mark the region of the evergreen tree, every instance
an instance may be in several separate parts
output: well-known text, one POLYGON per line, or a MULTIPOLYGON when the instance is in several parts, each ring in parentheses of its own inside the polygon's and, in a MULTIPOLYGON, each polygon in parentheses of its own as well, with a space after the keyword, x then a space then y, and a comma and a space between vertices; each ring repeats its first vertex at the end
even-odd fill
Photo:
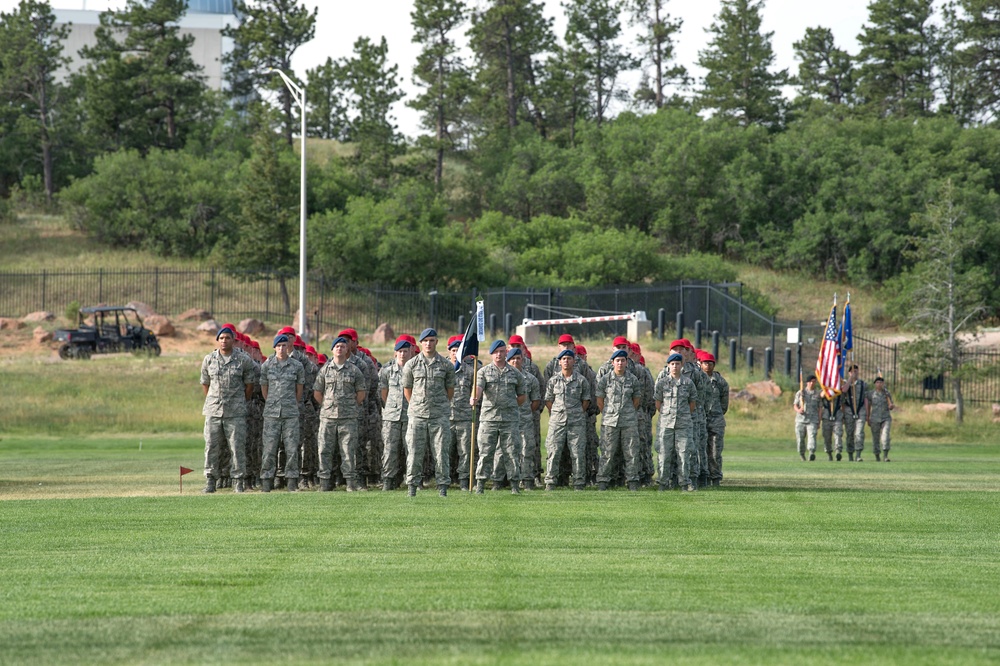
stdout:
POLYGON ((486 9, 472 12, 472 24, 469 32, 470 44, 477 61, 473 102, 483 131, 488 134, 503 127, 512 130, 524 119, 530 120, 540 135, 546 135, 543 89, 545 78, 542 68, 545 58, 555 50, 555 39, 552 29, 552 20, 544 17, 544 4, 535 0, 490 0, 486 9))
POLYGON ((953 4, 949 6, 951 21, 947 20, 949 15, 946 11, 946 24, 954 24, 957 39, 942 49, 944 54, 955 54, 959 65, 966 79, 969 102, 969 117, 988 122, 1000 119, 1000 3, 996 0, 958 0, 958 9, 953 4))
POLYGON ((315 24, 318 8, 310 12, 303 4, 290 0, 236 0, 235 9, 241 20, 239 26, 224 28, 223 35, 234 40, 233 50, 224 58, 231 93, 238 102, 248 102, 265 90, 278 95, 282 112, 284 136, 288 145, 292 145, 293 132, 299 122, 296 117, 294 98, 281 78, 272 70, 280 70, 294 80, 291 64, 292 57, 298 48, 312 39, 315 33, 315 24))
POLYGON ((799 86, 802 96, 817 97, 831 104, 843 104, 851 102, 854 85, 853 58, 845 51, 836 47, 831 30, 823 27, 807 28, 804 38, 794 44, 795 56, 800 62, 798 74, 791 82, 799 86))
POLYGON ((351 139, 357 143, 356 162, 361 180, 383 185, 392 172, 392 158, 403 151, 402 137, 398 130, 390 107, 405 96, 398 84, 398 65, 389 65, 387 41, 383 36, 379 44, 374 44, 368 37, 361 37, 354 43, 354 55, 342 64, 345 86, 351 97, 351 107, 354 113, 350 121, 351 139))
POLYGON ((459 124, 470 92, 471 82, 468 72, 458 53, 459 48, 452 34, 466 19, 466 6, 462 0, 415 0, 411 18, 414 31, 413 41, 422 45, 413 74, 414 83, 425 91, 407 104, 422 113, 422 125, 434 133, 429 144, 435 154, 434 183, 440 189, 442 178, 445 152, 455 145, 454 128, 459 124))
POLYGON ((935 91, 940 101, 936 112, 953 116, 962 124, 967 124, 986 115, 980 108, 979 93, 983 91, 975 71, 975 56, 971 56, 971 43, 966 42, 965 23, 959 16, 959 10, 953 2, 942 7, 942 21, 938 33, 938 56, 935 64, 936 82, 935 91))
POLYGON ((569 144, 575 146, 577 126, 580 121, 591 118, 593 107, 590 103, 586 66, 587 54, 580 48, 556 46, 553 54, 549 56, 545 69, 548 73, 542 87, 541 96, 547 109, 547 125, 552 128, 566 129, 569 144))
POLYGON ((629 0, 628 7, 632 15, 631 24, 641 27, 641 32, 637 39, 640 46, 646 53, 645 62, 652 66, 652 77, 645 73, 639 87, 635 92, 635 99, 641 103, 661 109, 666 102, 664 90, 669 85, 684 87, 690 85, 690 79, 684 66, 676 63, 671 64, 674 58, 674 37, 680 30, 683 23, 682 19, 673 20, 664 8, 669 0, 629 0))
POLYGON ((16 10, 9 14, 0 12, 0 104, 11 110, 10 118, 15 129, 26 129, 30 134, 29 139, 41 164, 44 189, 47 199, 51 201, 54 190, 54 161, 59 142, 59 127, 66 122, 60 111, 66 88, 55 81, 54 72, 70 60, 62 55, 62 42, 68 34, 68 27, 55 27, 55 18, 48 4, 37 0, 21 0, 16 10))
POLYGON ((306 71, 306 98, 309 109, 307 117, 307 135, 326 139, 345 140, 348 124, 344 85, 344 75, 340 66, 329 57, 324 64, 306 71))
POLYGON ((772 33, 760 33, 761 11, 765 0, 722 0, 720 12, 707 32, 712 36, 707 49, 700 51, 698 62, 707 72, 696 100, 696 106, 701 109, 710 109, 722 116, 734 118, 743 126, 755 125, 776 126, 781 122, 783 104, 780 89, 788 80, 787 71, 770 72, 775 58, 771 45, 772 33))
POLYGON ((186 11, 187 3, 183 0, 129 0, 123 10, 101 13, 95 45, 81 49, 81 55, 89 61, 82 74, 85 86, 84 101, 89 127, 103 146, 110 149, 135 148, 144 153, 154 147, 175 149, 183 146, 186 133, 203 117, 208 107, 207 90, 200 68, 189 53, 195 37, 181 34, 177 24, 186 11))
POLYGON ((906 116, 930 113, 934 99, 932 69, 936 51, 936 30, 930 21, 933 10, 933 0, 873 0, 869 6, 869 22, 857 37, 860 44, 857 91, 863 103, 881 116, 895 115, 906 116))
POLYGON ((616 0, 570 0, 563 5, 567 12, 568 21, 566 39, 568 47, 582 55, 583 71, 587 78, 594 118, 598 127, 602 124, 610 102, 618 93, 617 78, 621 72, 637 67, 639 63, 616 41, 621 35, 620 11, 622 5, 616 0))

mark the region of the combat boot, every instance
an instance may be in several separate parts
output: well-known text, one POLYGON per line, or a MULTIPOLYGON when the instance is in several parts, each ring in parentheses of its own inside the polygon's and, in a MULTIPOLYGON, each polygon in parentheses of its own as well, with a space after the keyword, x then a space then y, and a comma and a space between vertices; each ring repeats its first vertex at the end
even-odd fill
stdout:
POLYGON ((216 480, 212 477, 208 477, 206 480, 206 485, 202 491, 203 493, 210 494, 216 492, 216 480))
POLYGON ((880 460, 880 453, 877 451, 874 453, 876 461, 879 462, 880 460))
POLYGON ((574 486, 574 491, 579 492, 583 492, 585 488, 584 485, 580 484, 574 486))
POLYGON ((836 455, 836 461, 838 461, 838 462, 842 460, 842 454, 841 452, 837 452, 836 455))
POLYGON ((855 457, 854 458, 854 453, 853 451, 849 451, 848 453, 849 461, 854 461, 855 457))
POLYGON ((287 492, 298 492, 299 488, 298 487, 298 478, 291 478, 287 480, 287 492))
POLYGON ((441 497, 445 497, 447 496, 447 492, 448 486, 445 484, 439 484, 438 486, 439 496, 441 497))
POLYGON ((628 490, 634 492, 638 492, 639 490, 639 485, 640 485, 638 481, 629 481, 628 484, 628 490))
POLYGON ((241 478, 236 480, 234 490, 235 493, 245 493, 245 481, 241 478))
POLYGON ((815 461, 815 452, 810 452, 809 457, 809 461, 815 461))
POLYGON ((469 478, 459 478, 458 483, 459 489, 464 492, 469 490, 469 478))
POLYGON ((265 478, 261 480, 261 490, 263 493, 267 493, 271 492, 273 485, 273 480, 269 478, 265 478))
POLYGON ((511 494, 514 495, 518 495, 520 494, 519 485, 517 482, 512 482, 511 485, 511 494))
POLYGON ((391 480, 387 479, 383 481, 382 486, 382 490, 383 492, 387 491, 391 491, 392 487, 392 483, 391 480))
POLYGON ((321 479, 321 492, 331 492, 334 488, 332 479, 321 479))
POLYGON ((524 490, 529 491, 533 491, 536 487, 534 479, 528 479, 523 482, 524 486, 524 490))
POLYGON ((552 483, 548 483, 546 484, 545 485, 545 490, 548 491, 554 491, 556 486, 552 483))
POLYGON ((696 491, 696 487, 693 483, 689 483, 685 489, 688 492, 694 492, 696 491))
POLYGON ((484 494, 485 484, 485 480, 480 479, 476 481, 474 493, 480 495, 484 494))
POLYGON ((411 484, 409 485, 408 486, 408 497, 415 497, 416 495, 417 487, 415 484, 411 484))
POLYGON ((608 489, 608 483, 606 482, 599 482, 598 485, 598 490, 601 491, 607 491, 608 489))

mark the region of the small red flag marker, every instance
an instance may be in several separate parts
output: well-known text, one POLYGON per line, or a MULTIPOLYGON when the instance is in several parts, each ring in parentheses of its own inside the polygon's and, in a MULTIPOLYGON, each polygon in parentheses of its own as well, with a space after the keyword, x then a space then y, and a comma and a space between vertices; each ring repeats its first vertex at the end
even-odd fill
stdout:
POLYGON ((179 489, 182 494, 183 491, 183 476, 194 471, 193 469, 187 468, 183 466, 180 466, 180 472, 179 481, 180 485, 179 489))

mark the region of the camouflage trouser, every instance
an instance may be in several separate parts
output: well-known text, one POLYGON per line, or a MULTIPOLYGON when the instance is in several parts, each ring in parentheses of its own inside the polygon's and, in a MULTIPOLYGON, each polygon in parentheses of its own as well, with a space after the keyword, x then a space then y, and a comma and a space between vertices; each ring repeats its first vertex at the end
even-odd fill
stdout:
POLYGON ((634 424, 621 426, 603 425, 601 433, 601 457, 600 470, 597 477, 598 483, 609 483, 612 479, 615 472, 612 468, 613 461, 621 454, 624 464, 625 482, 632 482, 639 481, 641 456, 640 450, 640 436, 638 427, 634 424))
POLYGON ((554 424, 550 421, 545 443, 547 454, 547 467, 545 477, 545 484, 555 484, 560 475, 560 468, 564 450, 568 450, 569 454, 572 473, 572 482, 574 486, 583 486, 586 482, 586 425, 583 421, 576 423, 554 424))
POLYGON ((450 485, 450 462, 449 455, 450 433, 450 422, 447 417, 425 418, 409 415, 406 433, 407 468, 406 485, 417 485, 422 482, 424 471, 424 462, 428 446, 432 452, 435 463, 435 480, 438 485, 450 485))
POLYGON ((470 459, 472 432, 472 421, 450 421, 451 438, 450 451, 452 463, 453 478, 459 481, 466 480, 470 477, 470 459))
POLYGON ((874 421, 870 424, 872 435, 872 450, 877 453, 881 450, 884 454, 890 450, 891 428, 891 419, 878 422, 874 421))
POLYGON ((380 479, 383 459, 383 449, 381 411, 373 401, 366 401, 366 413, 363 418, 364 426, 364 433, 362 438, 363 464, 364 474, 373 481, 380 479))
POLYGON ((721 481, 723 477, 722 466, 722 462, 726 422, 723 417, 710 418, 707 422, 708 436, 708 457, 709 475, 712 480, 717 480, 721 481))
POLYGON ((672 428, 661 428, 658 436, 659 442, 659 460, 660 470, 659 485, 664 488, 668 487, 675 481, 683 487, 692 483, 690 459, 691 459, 692 426, 687 426, 672 428))
POLYGON ((493 477, 498 479, 497 472, 498 468, 504 470, 512 485, 520 480, 519 476, 520 464, 517 441, 519 436, 519 425, 517 421, 484 421, 479 424, 477 435, 477 442, 480 448, 476 474, 476 480, 485 480, 487 476, 485 459, 493 460, 493 477))
POLYGON ((707 477, 708 473, 707 446, 707 425, 704 411, 699 407, 692 415, 693 424, 692 433, 692 439, 690 445, 690 473, 692 480, 696 480, 700 477, 707 477))
MULTIPOLYGON (((532 453, 532 469, 536 476, 542 468, 541 446, 542 440, 540 435, 541 431, 541 415, 543 407, 541 405, 539 410, 532 414, 532 421, 533 430, 531 434, 531 441, 528 443, 532 453)), ((544 386, 542 388, 544 393, 544 386)))
POLYGON ((299 438, 300 430, 298 417, 288 418, 264 418, 262 437, 263 441, 262 462, 260 478, 275 479, 278 447, 282 446, 285 453, 285 463, 284 474, 286 479, 298 478, 300 473, 299 458, 299 438))
POLYGON ((824 417, 821 422, 822 424, 822 435, 824 443, 824 451, 827 453, 841 453, 843 449, 843 421, 842 414, 838 414, 835 418, 831 419, 824 417))
POLYGON ((262 464, 263 444, 263 395, 256 395, 248 404, 247 464, 245 476, 249 478, 260 478, 262 464))
POLYGON ((345 481, 350 484, 354 482, 356 473, 356 462, 358 451, 358 420, 351 418, 342 419, 334 418, 321 418, 319 434, 319 476, 323 479, 334 479, 333 463, 335 450, 339 452, 341 461, 340 469, 345 481))
POLYGON ((597 420, 597 414, 595 413, 588 416, 586 430, 585 468, 588 485, 596 483, 596 479, 599 467, 599 439, 596 426, 597 420))
POLYGON ((639 468, 638 473, 641 481, 647 482, 651 480, 655 472, 652 453, 651 418, 648 412, 644 408, 637 411, 638 460, 639 468))
POLYGON ((860 455, 864 448, 865 434, 865 420, 862 418, 856 418, 848 413, 844 418, 846 446, 848 453, 860 455))
POLYGON ((816 448, 816 437, 818 425, 813 422, 798 420, 797 418, 795 426, 796 434, 797 450, 800 455, 813 454, 816 448))
POLYGON ((382 479, 383 483, 387 481, 394 485, 402 480, 400 475, 405 457, 405 437, 408 421, 404 419, 399 421, 382 421, 382 430, 383 454, 381 466, 382 479))
POLYGON ((535 440, 535 428, 533 419, 526 419, 522 418, 520 425, 520 434, 519 439, 520 447, 519 451, 521 458, 521 480, 534 480, 539 472, 540 467, 536 467, 536 455, 540 453, 535 440))
POLYGON ((245 449, 247 422, 245 416, 225 418, 221 417, 206 417, 204 429, 205 449, 205 477, 217 479, 227 477, 239 479, 244 477, 246 464, 245 449), (230 462, 225 470, 220 461, 220 452, 224 449, 228 450, 230 462))

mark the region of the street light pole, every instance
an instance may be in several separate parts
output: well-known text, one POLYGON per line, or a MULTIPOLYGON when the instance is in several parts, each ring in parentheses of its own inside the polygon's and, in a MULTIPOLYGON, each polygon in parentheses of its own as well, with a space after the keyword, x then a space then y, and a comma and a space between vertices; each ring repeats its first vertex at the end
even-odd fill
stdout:
POLYGON ((307 215, 306 190, 306 97, 305 90, 279 69, 270 70, 276 72, 282 79, 300 107, 301 113, 300 154, 301 158, 300 173, 300 226, 299 307, 299 323, 300 335, 304 340, 309 341, 308 328, 308 319, 306 315, 306 285, 307 271, 306 248, 306 219, 307 215))

